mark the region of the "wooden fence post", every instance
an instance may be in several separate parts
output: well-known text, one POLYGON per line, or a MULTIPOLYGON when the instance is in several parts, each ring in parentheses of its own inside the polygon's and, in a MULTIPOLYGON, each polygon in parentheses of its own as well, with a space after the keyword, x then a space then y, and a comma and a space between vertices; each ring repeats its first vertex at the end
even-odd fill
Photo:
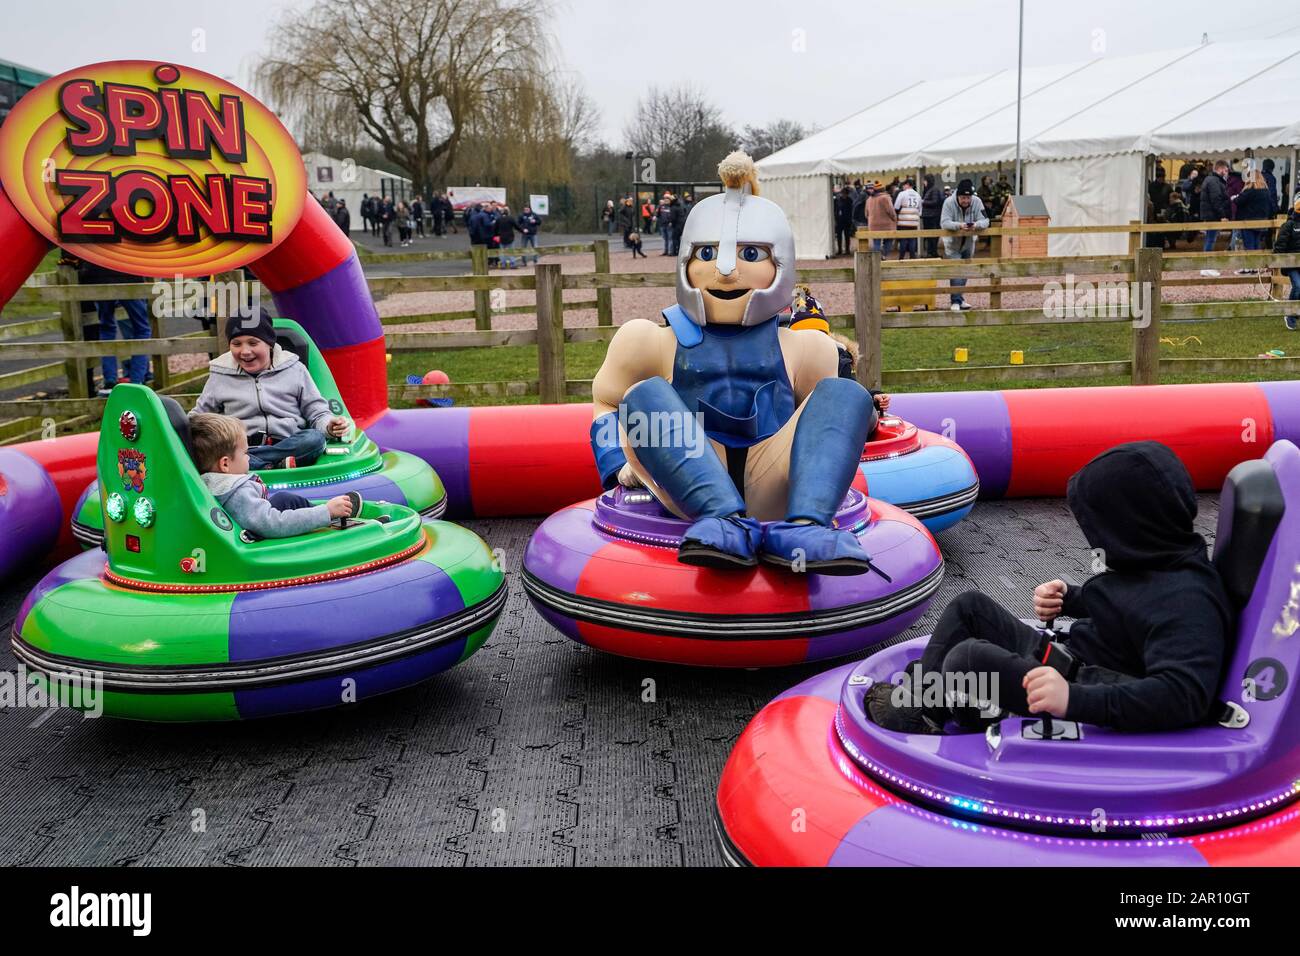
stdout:
MULTIPOLYGON (((153 389, 161 391, 166 389, 171 385, 168 355, 164 354, 151 355, 153 374, 153 389)), ((162 318, 158 314, 159 297, 155 296, 149 303, 149 317, 151 328, 151 336, 156 339, 166 337, 162 318)), ((172 302, 170 311, 173 316, 179 307, 183 313, 183 294, 181 302, 176 302, 170 291, 162 294, 172 302)), ((165 280, 158 280, 166 285, 165 280)))
MULTIPOLYGON (((65 361, 65 372, 68 383, 69 398, 89 398, 92 393, 93 374, 91 370, 91 360, 74 358, 65 361)), ((84 337, 80 301, 65 301, 60 304, 60 326, 64 341, 82 341, 84 337)), ((56 276, 56 285, 78 285, 77 269, 68 265, 58 265, 56 276)), ((105 382, 105 387, 111 387, 112 383, 105 382)))
POLYGON ((1143 236, 1140 230, 1142 224, 1142 220, 1130 220, 1129 224, 1131 228, 1128 234, 1128 253, 1130 256, 1135 255, 1138 249, 1142 247, 1142 242, 1143 236))
POLYGON ((539 264, 535 267, 538 362, 539 380, 539 401, 544 404, 564 403, 567 399, 566 390, 566 373, 562 294, 563 288, 560 264, 539 264))
MULTIPOLYGON (((475 328, 480 331, 491 331, 491 292, 486 289, 475 289, 474 296, 475 328)), ((472 244, 471 250, 472 274, 483 276, 488 275, 487 256, 487 249, 485 245, 479 244, 472 244)))
POLYGON ((881 276, 881 253, 877 250, 863 251, 861 243, 854 258, 854 326, 859 355, 856 367, 856 378, 864 387, 878 389, 882 387, 881 276))
POLYGON ((1153 385, 1159 383, 1159 351, 1162 265, 1162 250, 1157 247, 1139 247, 1135 255, 1134 278, 1142 306, 1142 315, 1133 321, 1132 385, 1153 385))
MULTIPOLYGON (((1000 278, 997 274, 989 277, 990 290, 989 299, 989 309, 1002 309, 1002 293, 1000 287, 1000 278)), ((990 259, 995 262, 1000 261, 1003 255, 1004 240, 1001 235, 990 236, 990 259)))
MULTIPOLYGON (((612 288, 606 287, 597 287, 596 294, 597 321, 599 326, 611 327, 613 322, 612 307, 612 288)), ((594 260, 594 270, 596 274, 610 275, 610 258, 609 243, 607 239, 598 239, 593 242, 594 260)))

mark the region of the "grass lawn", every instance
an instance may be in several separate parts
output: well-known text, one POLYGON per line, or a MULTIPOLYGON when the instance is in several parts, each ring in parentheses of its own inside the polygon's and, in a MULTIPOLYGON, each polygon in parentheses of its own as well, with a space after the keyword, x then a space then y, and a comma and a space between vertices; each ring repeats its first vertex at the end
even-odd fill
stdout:
MULTIPOLYGON (((14 304, 6 305, 3 310, 3 318, 8 319, 22 318, 26 319, 58 317, 59 311, 48 303, 30 303, 28 304, 14 304)), ((55 272, 59 258, 63 255, 62 251, 56 248, 51 248, 34 271, 35 274, 55 272)))
MULTIPOLYGON (((1128 360, 1131 350, 1131 331, 1125 323, 1089 324, 1081 323, 1049 326, 1014 326, 961 329, 888 329, 883 332, 884 369, 951 368, 954 347, 967 347, 970 366, 1007 365, 1011 350, 1023 351, 1025 364, 1128 360)), ((1279 317, 1220 320, 1166 321, 1161 325, 1161 358, 1254 357, 1273 348, 1300 355, 1300 333, 1287 332, 1279 317)), ((537 349, 531 346, 425 352, 394 353, 389 369, 389 382, 403 383, 407 374, 421 374, 436 367, 446 372, 454 383, 526 380, 537 378, 537 349)), ((566 346, 568 379, 592 379, 604 358, 604 343, 579 343, 566 346)), ((1003 382, 984 385, 953 385, 954 389, 1128 384, 1128 376, 1106 376, 1065 381, 1003 382)), ((1224 374, 1165 376, 1162 382, 1223 381, 1224 374)), ((535 396, 510 399, 483 399, 482 404, 534 403, 535 396)), ((1280 370, 1276 378, 1300 377, 1280 370)), ((1240 380, 1252 380, 1259 376, 1240 376, 1240 380)))

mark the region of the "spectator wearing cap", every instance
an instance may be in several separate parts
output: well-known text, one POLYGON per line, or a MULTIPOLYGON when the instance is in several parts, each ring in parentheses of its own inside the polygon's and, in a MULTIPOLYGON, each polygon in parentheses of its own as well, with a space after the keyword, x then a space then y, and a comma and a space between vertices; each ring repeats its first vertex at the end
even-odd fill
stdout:
MULTIPOLYGON (((945 200, 941 214, 941 228, 956 233, 951 236, 945 236, 943 240, 945 258, 953 260, 972 258, 975 250, 976 232, 989 228, 989 223, 982 201, 975 194, 971 179, 963 179, 959 183, 955 192, 945 200)), ((951 296, 951 308, 956 311, 969 308, 961 294, 954 292, 951 296)), ((968 280, 963 277, 950 279, 950 286, 957 288, 964 287, 968 280)))

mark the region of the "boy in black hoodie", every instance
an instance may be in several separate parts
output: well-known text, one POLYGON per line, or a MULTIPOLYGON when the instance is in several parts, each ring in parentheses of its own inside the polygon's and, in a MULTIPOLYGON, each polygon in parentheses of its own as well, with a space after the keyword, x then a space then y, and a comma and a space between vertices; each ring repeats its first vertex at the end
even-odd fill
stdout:
POLYGON ((1049 646, 1045 632, 1025 624, 980 591, 962 594, 946 608, 918 665, 909 666, 909 682, 923 693, 927 674, 937 672, 959 678, 937 686, 979 687, 972 675, 992 674, 993 701, 947 699, 947 705, 898 706, 911 701, 891 684, 877 684, 868 694, 868 711, 874 720, 889 729, 912 733, 940 733, 948 718, 976 730, 993 705, 1021 715, 1038 713, 1130 731, 1165 731, 1198 724, 1211 714, 1233 625, 1228 599, 1201 537, 1192 527, 1198 508, 1192 481, 1180 460, 1163 444, 1147 441, 1117 446, 1096 457, 1069 480, 1068 503, 1092 549, 1098 549, 1108 569, 1074 588, 1057 579, 1037 586, 1034 596, 1035 612, 1045 622, 1061 614, 1077 618, 1067 637, 1056 634, 1070 657, 1049 646), (1069 676, 1041 662, 1057 654, 1069 676))

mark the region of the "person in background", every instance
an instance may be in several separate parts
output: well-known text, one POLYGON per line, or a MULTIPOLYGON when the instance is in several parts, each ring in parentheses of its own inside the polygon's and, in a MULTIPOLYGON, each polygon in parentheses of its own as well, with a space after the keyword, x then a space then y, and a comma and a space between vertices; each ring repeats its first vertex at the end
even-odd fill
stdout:
POLYGON ((637 217, 637 211, 633 203, 633 197, 629 196, 624 198, 619 210, 619 223, 623 237, 623 244, 625 248, 630 247, 629 234, 636 229, 637 217))
POLYGON ((416 196, 411 205, 411 214, 415 231, 415 235, 421 238, 425 237, 424 224, 425 208, 423 200, 421 196, 416 196))
POLYGON ((653 233, 656 217, 655 215, 656 211, 655 207, 652 203, 651 199, 648 199, 640 205, 640 212, 642 228, 642 232, 649 233, 653 233))
POLYGON ((335 209, 334 220, 342 232, 347 236, 350 232, 350 212, 347 207, 345 199, 340 198, 335 209))
MULTIPOLYGON (((1245 187, 1244 177, 1229 164, 1228 173, 1226 181, 1230 212, 1230 218, 1235 221, 1241 218, 1237 213, 1236 200, 1245 187)), ((1241 250, 1243 241, 1241 231, 1233 228, 1229 246, 1230 251, 1241 250)))
MULTIPOLYGON (((1186 223, 1192 220, 1183 199, 1181 190, 1171 190, 1169 204, 1165 212, 1164 221, 1171 223, 1186 223)), ((1179 232, 1164 233, 1165 242, 1170 250, 1176 250, 1178 240, 1194 238, 1194 234, 1179 232)))
POLYGON ((404 247, 409 246, 411 239, 411 221, 409 208, 404 201, 399 201, 395 208, 394 213, 399 235, 400 245, 404 247))
POLYGON ((534 265, 540 260, 537 254, 537 236, 541 223, 540 217, 535 213, 529 205, 525 205, 517 221, 517 225, 522 237, 522 247, 524 251, 521 257, 522 264, 526 266, 528 257, 526 250, 531 247, 534 251, 533 258, 534 265))
POLYGON ((1262 163, 1262 174, 1273 201, 1274 208, 1277 209, 1281 207, 1281 203, 1276 176, 1274 175, 1275 161, 1271 158, 1265 158, 1262 163))
MULTIPOLYGON (((869 183, 864 186, 860 186, 854 190, 853 197, 851 221, 851 236, 856 236, 856 231, 868 229, 868 218, 867 205, 869 200, 874 193, 875 187, 869 183)), ((846 252, 852 252, 852 247, 847 247, 846 252)))
MULTIPOLYGON (((1260 171, 1254 170, 1248 174, 1243 190, 1237 194, 1235 206, 1237 221, 1265 220, 1273 218, 1276 214, 1276 209, 1265 179, 1260 171)), ((1244 228, 1240 230, 1244 251, 1260 251, 1267 230, 1254 228, 1244 228)))
MULTIPOLYGON (((1205 176, 1200 189, 1200 218, 1203 223, 1226 222, 1230 220, 1231 210, 1227 190, 1227 179, 1229 164, 1223 160, 1218 160, 1209 174, 1205 176)), ((1218 229, 1207 229, 1204 233, 1204 252, 1212 252, 1218 235, 1218 229)))
POLYGON ((835 236, 835 255, 847 255, 851 252, 852 246, 854 198, 850 186, 845 184, 835 196, 833 202, 833 209, 835 236))
MULTIPOLYGON (((123 339, 150 339, 153 334, 148 301, 143 299, 110 299, 96 301, 94 305, 98 318, 98 341, 115 341, 120 330, 123 339), (120 326, 114 315, 120 306, 125 314, 125 320, 120 326)), ((101 358, 103 382, 98 394, 103 398, 120 380, 142 385, 151 380, 148 355, 132 355, 125 363, 126 376, 119 380, 119 364, 116 356, 106 355, 101 358)), ((92 285, 134 283, 145 281, 138 277, 115 271, 78 259, 76 265, 79 283, 92 285)))
MULTIPOLYGON (((952 260, 973 258, 975 248, 975 233, 988 228, 989 222, 980 199, 974 195, 973 185, 969 179, 963 179, 959 183, 955 194, 946 199, 942 208, 940 227, 960 234, 943 238, 945 258, 952 260)), ((970 308, 960 293, 951 293, 951 310, 957 311, 970 308)), ((949 285, 956 288, 964 287, 967 282, 966 278, 952 278, 949 285)))
POLYGON ((1155 179, 1148 184, 1148 198, 1152 204, 1156 217, 1162 217, 1169 205, 1170 198, 1173 188, 1167 181, 1165 167, 1157 166, 1155 173, 1155 179))
POLYGON ((385 247, 391 247, 392 243, 391 229, 396 217, 396 210, 391 197, 385 197, 381 205, 379 215, 382 236, 385 247))
POLYGON ((456 212, 455 207, 449 196, 444 194, 442 201, 445 222, 447 230, 454 235, 458 235, 459 231, 456 225, 456 212))
POLYGON ((444 221, 443 198, 441 193, 435 193, 431 199, 430 204, 430 211, 432 219, 432 225, 435 236, 440 237, 444 235, 444 221))
POLYGON ((642 258, 649 258, 644 252, 642 247, 643 245, 641 237, 637 231, 633 230, 628 235, 628 245, 632 252, 634 260, 639 256, 642 258))
POLYGON ((518 263, 513 253, 516 241, 516 224, 510 213, 508 206, 501 205, 495 225, 495 237, 497 241, 497 247, 501 254, 501 259, 507 268, 514 269, 518 263))
MULTIPOLYGON (((894 200, 894 207, 897 214, 897 227, 901 233, 915 232, 920 225, 922 199, 914 188, 913 180, 909 177, 903 181, 902 186, 894 200)), ((917 238, 899 238, 899 260, 917 258, 917 238)))
MULTIPOLYGON (((870 188, 870 197, 867 201, 867 228, 871 231, 895 231, 897 227, 897 214, 892 200, 883 183, 876 181, 870 188)), ((872 246, 875 251, 881 252, 882 256, 887 257, 892 250, 893 239, 873 239, 872 246)))
POLYGON ((679 254, 680 246, 680 238, 685 221, 684 205, 680 196, 674 195, 671 202, 671 218, 670 216, 672 240, 670 255, 675 256, 679 254))
POLYGON ((977 197, 981 200, 986 212, 986 215, 993 216, 993 184, 992 177, 988 175, 981 176, 980 184, 976 192, 977 197))
POLYGON ((656 214, 658 231, 663 241, 663 249, 661 256, 671 256, 673 227, 672 220, 671 194, 666 191, 660 199, 656 214))
POLYGON ((1194 163, 1185 163, 1180 167, 1179 176, 1176 188, 1182 195, 1183 203, 1190 216, 1194 214, 1195 208, 1192 204, 1194 189, 1194 182, 1200 174, 1194 163))
MULTIPOLYGON (((1276 254, 1291 254, 1300 253, 1300 199, 1296 199, 1286 221, 1278 230, 1272 251, 1276 254)), ((1300 301, 1300 268, 1287 268, 1282 271, 1288 276, 1291 286, 1289 301, 1300 301)), ((1285 328, 1290 331, 1297 331, 1297 313, 1284 317, 1285 328)))
POLYGON ((607 235, 612 235, 615 223, 616 215, 615 205, 613 200, 609 199, 601 212, 601 220, 605 227, 607 235))
POLYGON ((370 231, 370 219, 372 211, 371 200, 368 194, 363 193, 362 199, 359 205, 359 211, 363 224, 364 229, 368 234, 370 231))
MULTIPOLYGON (((923 229, 928 230, 940 229, 940 218, 945 196, 934 175, 927 173, 923 178, 924 189, 922 195, 921 220, 923 229)), ((924 240, 926 257, 931 258, 938 258, 939 237, 928 237, 924 240)))

